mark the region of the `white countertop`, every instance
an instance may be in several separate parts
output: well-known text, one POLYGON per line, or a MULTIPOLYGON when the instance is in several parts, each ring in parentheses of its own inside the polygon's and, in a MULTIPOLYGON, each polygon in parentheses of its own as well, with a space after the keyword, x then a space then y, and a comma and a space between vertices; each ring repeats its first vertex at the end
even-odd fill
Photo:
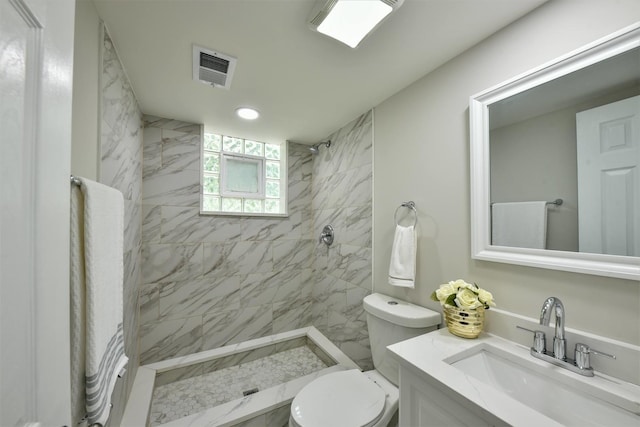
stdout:
POLYGON ((506 423, 521 426, 560 426, 561 424, 532 409, 501 391, 466 374, 447 362, 461 353, 473 353, 475 347, 489 345, 509 353, 515 357, 523 359, 528 366, 533 366, 536 372, 550 377, 562 383, 571 384, 582 383, 596 389, 594 395, 600 394, 607 397, 611 402, 611 394, 622 398, 617 404, 635 413, 640 415, 640 389, 637 385, 597 373, 594 377, 585 377, 530 356, 528 347, 483 332, 477 339, 465 339, 453 335, 445 328, 387 347, 401 365, 412 367, 423 373, 425 380, 444 384, 449 388, 506 423))

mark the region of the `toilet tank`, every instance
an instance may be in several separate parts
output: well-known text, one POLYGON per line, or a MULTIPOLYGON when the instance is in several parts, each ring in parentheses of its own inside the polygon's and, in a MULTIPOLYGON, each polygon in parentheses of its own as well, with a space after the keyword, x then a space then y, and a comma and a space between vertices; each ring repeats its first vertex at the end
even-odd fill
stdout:
POLYGON ((375 369, 395 385, 398 386, 398 363, 388 352, 386 347, 392 344, 435 330, 441 322, 441 316, 438 312, 388 296, 378 293, 374 293, 364 298, 363 302, 364 308, 367 313, 367 322, 373 361, 375 369))

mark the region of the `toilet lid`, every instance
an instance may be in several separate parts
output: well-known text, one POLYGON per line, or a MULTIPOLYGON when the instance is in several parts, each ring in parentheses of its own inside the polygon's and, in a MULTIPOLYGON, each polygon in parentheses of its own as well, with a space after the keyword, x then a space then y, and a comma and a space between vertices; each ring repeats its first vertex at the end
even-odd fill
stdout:
POLYGON ((377 420, 384 410, 386 394, 380 387, 358 370, 349 370, 325 375, 308 384, 297 394, 292 403, 291 410, 291 415, 297 424, 304 427, 351 426, 365 426, 377 420))

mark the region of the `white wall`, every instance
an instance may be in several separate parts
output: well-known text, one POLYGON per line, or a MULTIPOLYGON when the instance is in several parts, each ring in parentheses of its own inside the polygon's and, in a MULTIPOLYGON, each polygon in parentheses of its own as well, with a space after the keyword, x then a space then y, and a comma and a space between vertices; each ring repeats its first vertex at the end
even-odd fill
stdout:
POLYGON ((72 141, 71 164, 71 170, 72 174, 85 177, 94 180, 98 180, 99 172, 98 128, 99 108, 98 94, 100 60, 99 56, 100 36, 100 19, 92 1, 86 0, 77 0, 76 5, 74 54, 73 97, 72 141))
POLYGON ((441 283, 459 278, 474 282, 492 292, 500 308, 537 319, 544 298, 553 295, 563 300, 566 311, 567 326, 640 345, 640 282, 480 261, 470 259, 469 143, 468 106, 470 96, 626 26, 640 20, 640 2, 636 0, 553 0, 464 53, 376 107, 374 129, 374 291, 386 293, 439 310, 439 305, 429 300, 430 293, 441 283), (393 231, 393 214, 397 206, 405 200, 415 200, 419 214, 419 229, 417 286, 415 290, 394 289, 386 283, 393 231))

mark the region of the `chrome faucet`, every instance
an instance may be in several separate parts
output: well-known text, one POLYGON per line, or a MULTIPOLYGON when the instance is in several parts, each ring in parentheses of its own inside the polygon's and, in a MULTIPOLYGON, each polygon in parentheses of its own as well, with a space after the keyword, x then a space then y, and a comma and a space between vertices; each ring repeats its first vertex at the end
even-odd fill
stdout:
POLYGON ((553 310, 555 313, 555 335, 553 341, 553 354, 556 359, 562 360, 566 360, 566 349, 565 330, 564 326, 565 322, 564 306, 558 297, 548 297, 543 304, 540 315, 540 325, 549 326, 551 314, 553 310))
POLYGON ((577 343, 575 346, 575 360, 566 357, 565 322, 564 306, 558 297, 549 297, 544 302, 541 310, 540 319, 540 325, 549 326, 552 310, 555 314, 555 334, 553 342, 553 354, 546 353, 546 340, 545 333, 540 330, 532 330, 518 325, 517 328, 525 330, 534 334, 534 340, 533 345, 530 349, 530 354, 534 357, 548 362, 584 376, 594 376, 594 371, 590 363, 590 354, 606 356, 616 360, 616 356, 592 349, 587 344, 577 343))

